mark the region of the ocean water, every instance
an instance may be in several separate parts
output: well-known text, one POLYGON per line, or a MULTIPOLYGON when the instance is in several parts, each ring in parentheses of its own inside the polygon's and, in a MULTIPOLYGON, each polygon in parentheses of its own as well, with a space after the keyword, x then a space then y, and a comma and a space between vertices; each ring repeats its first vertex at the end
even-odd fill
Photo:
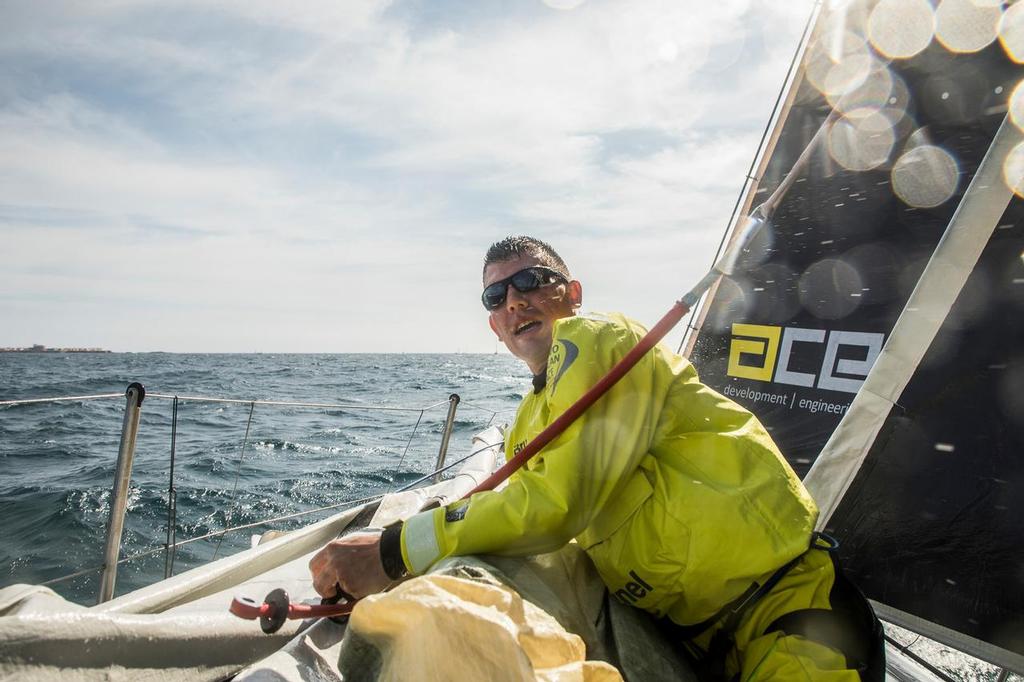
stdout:
MULTIPOLYGON (((461 397, 448 452, 448 462, 469 452, 471 435, 491 423, 510 420, 530 381, 527 368, 510 355, 368 354, 0 354, 0 400, 118 393, 118 398, 0 407, 0 587, 16 583, 40 583, 101 565, 127 385, 137 380, 146 387, 120 556, 156 551, 118 567, 117 595, 162 579, 165 574, 172 430, 174 434, 175 537, 178 542, 235 526, 352 501, 397 489, 434 470, 450 393, 461 397), (353 405, 349 408, 314 408, 255 405, 237 404, 183 400, 186 396, 353 405), (176 428, 173 422, 173 401, 153 394, 179 395, 176 428)), ((270 523, 181 546, 174 552, 174 574, 248 547, 251 535, 271 529, 291 529, 335 513, 335 509, 270 523)), ((68 599, 84 604, 95 604, 100 577, 98 571, 50 586, 68 599)))
MULTIPOLYGON (((154 552, 119 565, 116 595, 156 582, 165 576, 173 401, 153 394, 179 395, 174 460, 177 542, 236 526, 299 512, 313 512, 302 517, 269 522, 179 547, 174 554, 174 574, 248 547, 251 535, 272 529, 288 530, 335 513, 320 507, 349 503, 405 486, 434 469, 450 393, 461 396, 447 461, 469 453, 471 435, 494 422, 509 421, 529 384, 528 369, 510 355, 366 354, 148 354, 0 354, 0 400, 117 393, 117 398, 0 407, 0 588, 15 583, 37 584, 101 565, 127 385, 136 380, 146 387, 122 545, 122 557, 154 552), (238 404, 185 400, 184 396, 345 404, 347 408, 313 408, 255 405, 238 404)), ((997 680, 998 668, 889 624, 890 636, 956 680, 997 680)), ((66 598, 87 605, 95 604, 100 572, 90 572, 50 586, 66 598)))

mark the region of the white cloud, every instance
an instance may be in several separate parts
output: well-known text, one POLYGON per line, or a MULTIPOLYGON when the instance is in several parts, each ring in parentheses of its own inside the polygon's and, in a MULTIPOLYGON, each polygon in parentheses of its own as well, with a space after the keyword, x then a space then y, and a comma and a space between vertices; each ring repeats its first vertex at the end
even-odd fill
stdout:
POLYGON ((552 240, 587 278, 595 307, 624 309, 651 323, 663 306, 707 266, 791 54, 805 11, 801 3, 589 2, 565 12, 542 5, 514 16, 476 15, 421 25, 388 2, 316 2, 297 10, 277 2, 123 1, 7 8, 10 29, 0 39, 0 54, 13 68, 0 81, 0 223, 12 272, 0 315, 13 321, 0 332, 0 345, 93 343, 121 349, 222 350, 309 350, 492 350, 493 343, 478 309, 479 260, 486 245, 507 233, 536 231, 552 240), (40 311, 70 320, 83 338, 54 338, 40 311), (125 334, 132 314, 150 320, 143 333, 125 334))

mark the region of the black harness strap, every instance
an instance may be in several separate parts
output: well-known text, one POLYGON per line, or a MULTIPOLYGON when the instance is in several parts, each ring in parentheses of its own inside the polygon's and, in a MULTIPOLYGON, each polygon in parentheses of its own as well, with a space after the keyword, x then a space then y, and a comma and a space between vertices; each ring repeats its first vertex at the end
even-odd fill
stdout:
MULTIPOLYGON (((699 679, 722 679, 726 654, 733 647, 735 630, 746 611, 772 590, 778 583, 799 561, 803 555, 798 555, 773 573, 761 586, 754 581, 744 593, 721 609, 713 616, 701 622, 685 626, 679 625, 666 618, 660 619, 662 630, 676 638, 690 641, 721 621, 720 626, 711 639, 707 652, 695 656, 694 667, 699 679)), ((817 539, 816 534, 810 543, 813 548, 817 539)))
MULTIPOLYGON (((780 631, 787 635, 798 635, 842 652, 850 668, 858 670, 865 681, 883 681, 885 676, 883 635, 880 623, 867 601, 855 586, 845 578, 837 561, 838 542, 826 534, 816 532, 812 535, 809 550, 827 551, 833 563, 836 578, 829 597, 831 609, 804 609, 785 614, 771 623, 763 634, 780 631)), ((680 626, 665 618, 661 619, 662 630, 672 637, 690 641, 717 624, 722 623, 711 640, 706 653, 697 657, 696 670, 701 679, 721 679, 724 670, 725 656, 734 645, 734 633, 744 614, 776 585, 802 559, 801 554, 777 570, 761 585, 755 582, 746 591, 707 620, 687 626, 680 626)))
POLYGON ((711 649, 715 649, 715 640, 726 632, 730 641, 742 617, 746 611, 772 590, 778 583, 800 560, 802 555, 793 559, 776 571, 760 586, 755 582, 740 599, 738 604, 726 606, 722 625, 712 640, 711 649))
POLYGON ((802 609, 782 615, 766 627, 765 634, 779 630, 787 635, 797 635, 825 645, 843 653, 849 668, 857 670, 865 682, 882 682, 885 678, 885 654, 884 633, 881 624, 866 598, 855 585, 846 578, 842 571, 833 547, 829 550, 835 572, 835 581, 829 595, 830 609, 802 609))
MULTIPOLYGON (((737 598, 730 602, 708 619, 691 625, 679 625, 665 618, 662 619, 675 635, 684 639, 693 639, 720 622, 724 623, 719 631, 733 632, 741 619, 743 614, 773 588, 799 561, 803 555, 799 555, 773 573, 762 586, 755 581, 737 598)), ((826 549, 831 552, 838 547, 838 543, 829 536, 813 532, 809 548, 826 549), (822 540, 828 543, 827 547, 817 544, 822 540)))

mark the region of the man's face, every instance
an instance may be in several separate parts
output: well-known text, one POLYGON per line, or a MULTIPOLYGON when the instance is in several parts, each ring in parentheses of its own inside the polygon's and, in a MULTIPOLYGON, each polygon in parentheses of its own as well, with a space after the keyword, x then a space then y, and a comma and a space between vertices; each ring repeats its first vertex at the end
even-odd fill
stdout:
MULTIPOLYGON (((504 303, 490 312, 489 323, 492 329, 513 354, 525 362, 534 374, 544 372, 552 343, 553 321, 573 315, 582 298, 581 284, 575 280, 568 283, 558 282, 524 293, 509 284, 504 303)), ((510 276, 523 269, 544 264, 531 256, 523 256, 513 260, 488 264, 485 270, 483 281, 484 287, 510 276)))

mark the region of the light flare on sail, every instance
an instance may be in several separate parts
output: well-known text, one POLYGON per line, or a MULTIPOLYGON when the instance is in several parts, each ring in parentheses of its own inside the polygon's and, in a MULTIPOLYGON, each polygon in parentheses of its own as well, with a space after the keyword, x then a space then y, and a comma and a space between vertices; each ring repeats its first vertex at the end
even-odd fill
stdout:
MULTIPOLYGON (((851 87, 841 88, 830 88, 823 92, 830 105, 842 113, 865 107, 880 107, 886 105, 893 94, 895 85, 889 70, 885 64, 869 56, 867 60, 867 74, 851 87)), ((830 80, 826 79, 827 85, 830 80)))
POLYGON ((821 92, 827 95, 840 96, 860 86, 868 77, 871 71, 872 61, 870 51, 863 37, 850 31, 843 31, 835 34, 826 34, 822 36, 809 47, 805 60, 805 71, 808 81, 821 92))
POLYGON ((863 281, 857 269, 843 259, 835 258, 826 258, 816 262, 806 269, 800 279, 798 288, 801 303, 808 312, 820 319, 840 319, 847 316, 859 307, 863 281))
POLYGON ((1000 42, 1008 57, 1016 63, 1024 63, 1024 5, 1018 3, 1010 6, 1003 14, 998 25, 998 33, 1000 42))
POLYGON ((970 53, 979 51, 990 44, 997 38, 999 21, 1002 15, 1001 6, 980 4, 974 0, 942 0, 935 12, 936 28, 936 39, 948 50, 959 53, 970 53))
POLYGON ((1003 168, 1003 179, 1006 184, 1017 196, 1024 197, 1024 141, 1014 147, 1009 153, 1004 161, 1003 168))
POLYGON ((1012 122, 1019 128, 1024 129, 1024 81, 1021 81, 1014 89, 1009 98, 1008 113, 1012 122))
POLYGON ((925 49, 931 42, 935 33, 935 15, 931 5, 925 0, 881 0, 873 9, 868 20, 868 36, 873 47, 881 54, 894 59, 906 59, 912 57, 925 49))
POLYGON ((729 331, 734 319, 745 319, 749 306, 744 288, 737 277, 725 277, 720 280, 716 293, 716 300, 721 301, 721 307, 717 308, 704 322, 720 333, 729 331))
POLYGON ((804 72, 787 93, 790 108, 772 131, 776 143, 747 199, 750 206, 776 187, 824 124, 825 135, 772 217, 775 240, 771 256, 735 284, 729 310, 709 300, 703 324, 688 346, 690 355, 705 363, 702 379, 756 410, 798 473, 810 469, 807 481, 824 509, 825 524, 847 539, 845 556, 867 592, 892 620, 961 650, 983 650, 1007 670, 1020 669, 1024 648, 1024 595, 1019 578, 1022 459, 1016 457, 1024 430, 1024 358, 1020 338, 1024 307, 1024 218, 1024 84, 1024 8, 1024 0, 826 0, 804 53, 804 72), (763 354, 760 374, 734 372, 746 332, 734 326, 751 325, 786 349, 763 354), (937 568, 923 581, 923 556, 937 568), (959 558, 984 557, 983 570, 959 558), (779 406, 750 395, 781 397, 779 406), (821 403, 836 408, 822 415, 821 403))
POLYGON ((873 108, 866 107, 849 112, 832 126, 828 139, 829 152, 834 160, 848 170, 863 171, 872 169, 884 163, 888 160, 896 139, 893 124, 885 114, 873 108))
POLYGON ((892 167, 891 180, 894 192, 904 203, 916 208, 931 208, 941 205, 951 198, 956 191, 959 179, 959 170, 958 163, 950 153, 939 146, 925 144, 911 148, 900 156, 892 167))

